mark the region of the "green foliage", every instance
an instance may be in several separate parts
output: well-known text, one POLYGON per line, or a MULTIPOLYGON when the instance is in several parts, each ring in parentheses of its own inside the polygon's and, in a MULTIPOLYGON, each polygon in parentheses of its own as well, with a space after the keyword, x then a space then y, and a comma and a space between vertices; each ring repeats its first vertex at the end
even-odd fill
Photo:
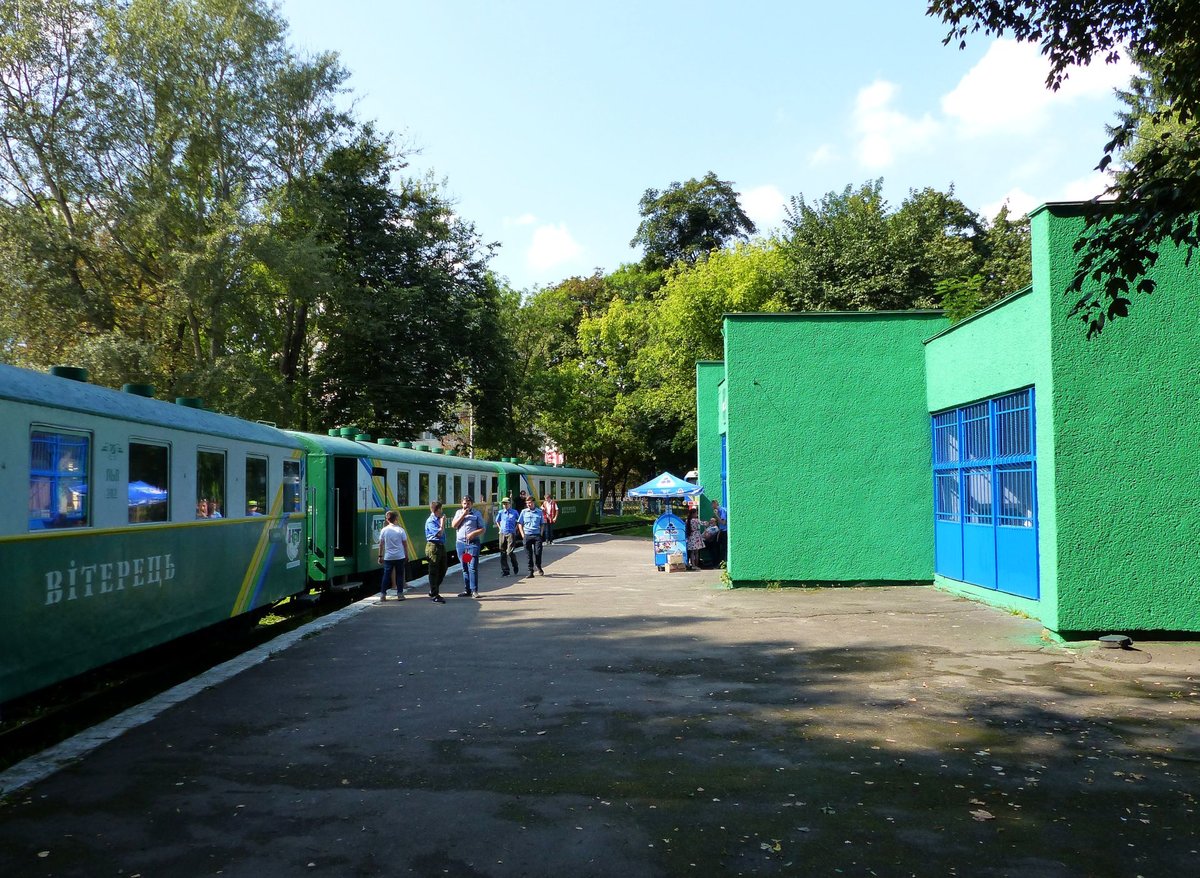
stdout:
POLYGON ((1071 313, 1086 325, 1089 336, 1100 333, 1110 320, 1129 315, 1133 292, 1152 294, 1156 284, 1144 275, 1157 261, 1159 244, 1168 241, 1187 250, 1189 259, 1200 242, 1200 35, 1200 16, 1194 3, 1147 0, 1110 0, 1085 4, 1063 0, 930 0, 927 13, 941 18, 950 28, 945 41, 965 46, 967 36, 981 31, 986 35, 1013 34, 1017 40, 1039 43, 1051 66, 1046 86, 1057 90, 1073 69, 1099 61, 1113 62, 1125 53, 1151 74, 1127 95, 1128 111, 1120 115, 1097 167, 1101 170, 1125 162, 1108 194, 1116 198, 1120 211, 1099 209, 1088 217, 1087 232, 1075 247, 1081 263, 1068 291, 1079 296, 1071 313))
POLYGON ((701 180, 691 179, 683 183, 674 182, 664 191, 647 189, 639 202, 639 211, 643 219, 629 246, 643 246, 644 264, 651 269, 663 269, 681 261, 687 264, 693 264, 734 238, 745 239, 756 232, 756 227, 742 209, 732 183, 719 180, 711 170, 701 180))
POLYGON ((347 75, 331 53, 299 59, 285 43, 286 24, 268 0, 0 0, 0 326, 5 360, 38 367, 66 361, 89 367, 97 380, 153 382, 163 395, 199 395, 223 410, 304 428, 351 421, 408 435, 446 420, 453 406, 481 402, 480 383, 503 337, 497 319, 499 291, 485 268, 491 251, 430 180, 399 179, 404 163, 390 142, 337 108, 347 75))
POLYGON ((830 193, 811 205, 802 196, 791 199, 785 223, 790 233, 782 244, 789 263, 789 276, 783 294, 784 303, 795 310, 894 310, 935 307, 934 285, 941 279, 969 276, 982 269, 982 225, 980 219, 952 195, 929 189, 911 191, 899 209, 891 211, 882 195, 882 180, 875 180, 856 189, 848 186, 840 193, 830 193))

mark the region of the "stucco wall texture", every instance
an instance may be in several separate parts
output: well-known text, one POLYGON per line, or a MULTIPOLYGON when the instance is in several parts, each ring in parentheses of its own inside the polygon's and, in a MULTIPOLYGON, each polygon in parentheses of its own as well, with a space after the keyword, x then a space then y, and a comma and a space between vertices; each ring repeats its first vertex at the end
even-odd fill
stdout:
POLYGON ((1152 296, 1134 294, 1130 317, 1109 324, 1099 336, 1088 339, 1081 322, 1068 316, 1075 298, 1064 293, 1076 264, 1072 246, 1084 229, 1085 205, 1049 205, 1032 215, 1035 273, 1047 278, 1050 308, 1057 522, 1058 629, 1067 631, 1136 630, 1200 630, 1200 505, 1197 501, 1200 442, 1200 334, 1196 330, 1200 309, 1200 265, 1186 266, 1183 252, 1167 245, 1151 274, 1159 286, 1152 296))
POLYGON ((957 407, 1033 386, 1035 405, 1036 486, 1038 501, 1038 551, 1040 599, 1035 601, 936 576, 935 581, 940 587, 1027 613, 1053 629, 1057 627, 1055 488, 1055 470, 1053 466, 1053 380, 1050 350, 1050 304, 1045 284, 1039 284, 965 320, 927 341, 925 349, 928 406, 930 413, 957 407))
POLYGON ((933 558, 930 427, 926 406, 923 340, 948 325, 941 312, 862 313, 728 314, 725 323, 725 374, 728 414, 729 496, 729 573, 735 584, 771 581, 931 581, 933 558))
POLYGON ((705 489, 699 513, 702 518, 708 518, 711 514, 710 498, 720 498, 721 459, 720 454, 720 402, 719 387, 724 377, 724 363, 720 361, 697 361, 697 469, 699 482, 705 489))

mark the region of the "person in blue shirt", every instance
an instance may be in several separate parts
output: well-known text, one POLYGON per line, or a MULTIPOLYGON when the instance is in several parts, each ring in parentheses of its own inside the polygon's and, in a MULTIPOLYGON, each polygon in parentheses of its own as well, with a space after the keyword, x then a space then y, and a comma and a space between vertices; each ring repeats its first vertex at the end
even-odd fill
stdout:
POLYGON ((515 551, 517 536, 517 522, 520 514, 511 508, 511 498, 505 497, 501 499, 502 507, 496 516, 495 520, 499 536, 499 547, 502 576, 509 576, 510 566, 514 575, 519 575, 519 567, 515 551))
POLYGON ((545 575, 542 565, 542 537, 544 530, 544 516, 542 510, 536 507, 534 497, 527 497, 526 508, 518 517, 517 528, 518 533, 523 540, 526 551, 529 572, 527 578, 533 578, 535 568, 540 575, 545 575))
POLYGON ((464 592, 458 596, 479 598, 478 587, 478 567, 482 536, 485 530, 484 522, 481 514, 473 508, 473 498, 469 495, 463 497, 461 509, 455 515, 452 525, 456 531, 456 551, 462 566, 464 582, 464 592))
POLYGON ((428 566, 429 593, 432 601, 445 604, 445 599, 440 596, 440 587, 447 571, 447 560, 445 548, 445 517, 442 511, 442 503, 436 500, 430 503, 430 514, 425 523, 425 550, 428 566))

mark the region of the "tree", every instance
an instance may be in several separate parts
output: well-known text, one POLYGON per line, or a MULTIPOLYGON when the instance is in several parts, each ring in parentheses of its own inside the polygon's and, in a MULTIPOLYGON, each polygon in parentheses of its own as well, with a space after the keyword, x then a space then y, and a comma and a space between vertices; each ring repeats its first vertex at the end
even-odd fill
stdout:
POLYGON ((935 284, 941 279, 971 276, 981 269, 983 229, 980 219, 950 192, 944 193, 929 189, 911 191, 898 210, 891 210, 882 194, 882 180, 875 180, 855 189, 848 186, 840 193, 829 193, 811 205, 802 196, 792 199, 784 222, 790 233, 781 244, 790 266, 782 294, 783 303, 793 310, 896 310, 936 306, 935 284))
POLYGON ((1159 245, 1167 240, 1186 249, 1189 261, 1200 241, 1200 33, 1200 13, 1194 3, 1153 0, 1100 0, 1082 5, 1076 0, 930 0, 927 12, 951 26, 945 41, 965 46, 967 36, 981 31, 987 35, 1011 33, 1019 40, 1039 43, 1051 66, 1046 86, 1057 90, 1073 69, 1101 58, 1112 63, 1124 52, 1154 76, 1155 89, 1143 91, 1134 112, 1123 114, 1112 129, 1097 169, 1126 163, 1106 193, 1116 198, 1118 210, 1099 209, 1088 218, 1087 231, 1075 247, 1081 262, 1068 292, 1079 295, 1071 314, 1087 324, 1089 337, 1102 331, 1108 320, 1129 315, 1131 290, 1150 294, 1156 285, 1145 273, 1156 263, 1159 245))
POLYGON ((756 227, 742 209, 732 183, 719 180, 711 170, 701 180, 691 179, 682 184, 674 182, 664 191, 647 189, 639 202, 639 211, 643 219, 629 246, 642 246, 644 250, 644 264, 648 269, 666 268, 678 261, 693 264, 713 250, 736 238, 745 239, 756 232, 756 227))

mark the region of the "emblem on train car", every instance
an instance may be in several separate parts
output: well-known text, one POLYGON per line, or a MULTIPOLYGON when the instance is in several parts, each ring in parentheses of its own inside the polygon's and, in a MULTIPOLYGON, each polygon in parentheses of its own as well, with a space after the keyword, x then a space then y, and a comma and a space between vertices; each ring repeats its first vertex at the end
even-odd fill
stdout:
POLYGON ((300 565, 300 551, 302 543, 302 522, 289 522, 287 525, 286 540, 286 547, 288 560, 287 568, 292 568, 300 565))

